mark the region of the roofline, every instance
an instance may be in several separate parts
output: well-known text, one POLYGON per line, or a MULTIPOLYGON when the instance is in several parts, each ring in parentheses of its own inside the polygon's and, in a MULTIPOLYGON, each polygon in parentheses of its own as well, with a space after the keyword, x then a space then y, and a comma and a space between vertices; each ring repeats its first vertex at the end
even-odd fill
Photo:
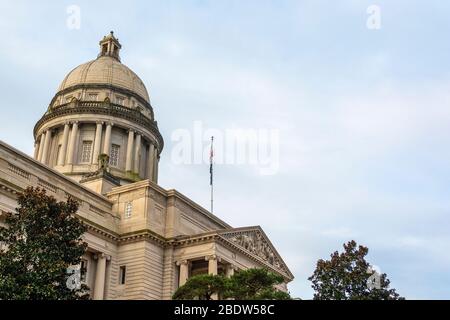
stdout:
POLYGON ((138 182, 127 184, 122 186, 114 187, 111 191, 107 193, 108 196, 124 192, 125 191, 130 191, 134 189, 146 187, 150 187, 158 192, 163 194, 166 198, 173 197, 182 201, 186 204, 198 210, 202 214, 215 222, 220 225, 226 230, 232 229, 232 226, 227 223, 210 212, 206 209, 183 194, 174 189, 169 189, 167 190, 153 182, 147 179, 138 182))
POLYGON ((47 166, 36 160, 30 156, 21 151, 6 143, 2 140, 0 140, 0 147, 1 147, 29 162, 36 166, 40 169, 58 177, 71 185, 76 188, 83 189, 83 191, 88 193, 89 195, 102 200, 112 206, 113 202, 106 197, 102 195, 97 193, 83 185, 63 174, 47 166))
MULTIPOLYGON (((206 238, 215 238, 220 237, 221 240, 226 241, 229 245, 233 245, 241 250, 244 250, 242 249, 223 237, 220 236, 223 234, 236 232, 257 230, 261 232, 265 238, 265 239, 269 244, 271 248, 278 257, 282 262, 286 268, 287 272, 288 279, 291 281, 295 278, 292 272, 267 235, 261 227, 262 226, 256 225, 258 226, 237 227, 239 228, 225 229, 217 230, 200 233, 192 235, 180 236, 173 237, 167 240, 178 242, 182 242, 190 240, 196 241, 195 240, 201 241, 206 238)), ((276 268, 271 267, 271 269, 276 270, 276 268)))

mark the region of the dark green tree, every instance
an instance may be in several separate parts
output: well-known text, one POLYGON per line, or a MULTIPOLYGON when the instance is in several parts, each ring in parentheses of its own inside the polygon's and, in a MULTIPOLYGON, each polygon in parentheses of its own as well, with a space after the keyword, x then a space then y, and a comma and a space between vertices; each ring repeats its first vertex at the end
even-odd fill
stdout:
POLYGON ((15 213, 9 213, 6 217, 6 227, 0 227, 0 299, 29 300, 55 300, 88 299, 88 288, 84 285, 79 285, 78 275, 75 268, 68 272, 69 268, 79 264, 87 246, 81 238, 86 229, 82 222, 74 216, 78 209, 78 203, 70 197, 66 202, 57 202, 55 198, 47 195, 44 189, 30 187, 18 196, 18 207, 15 213))
POLYGON ((216 294, 221 297, 225 291, 227 279, 221 275, 217 275, 201 274, 192 277, 188 279, 186 283, 177 290, 174 294, 172 298, 175 300, 211 300, 213 295, 216 294))
POLYGON ((221 275, 208 275, 206 274, 194 276, 188 279, 185 285, 181 286, 173 295, 173 299, 180 300, 191 300, 195 299, 206 300, 211 300, 212 295, 215 294, 221 299, 252 300, 282 300, 291 299, 289 294, 276 289, 274 286, 280 284, 284 281, 283 277, 270 272, 265 269, 248 269, 236 273, 232 277, 228 278, 221 275))
POLYGON ((227 290, 224 295, 227 298, 232 298, 238 300, 290 300, 291 298, 289 294, 275 288, 275 286, 283 283, 284 279, 282 276, 269 271, 266 269, 253 268, 251 269, 243 270, 236 273, 231 277, 229 279, 227 286, 227 290))
POLYGON ((331 254, 331 259, 326 261, 321 259, 317 262, 316 269, 311 277, 307 278, 312 282, 312 287, 315 291, 314 300, 399 300, 404 298, 400 297, 396 290, 389 288, 390 281, 387 278, 387 274, 378 274, 364 258, 368 253, 368 248, 363 246, 358 246, 355 241, 351 241, 344 245, 344 252, 340 253, 337 251, 331 254))

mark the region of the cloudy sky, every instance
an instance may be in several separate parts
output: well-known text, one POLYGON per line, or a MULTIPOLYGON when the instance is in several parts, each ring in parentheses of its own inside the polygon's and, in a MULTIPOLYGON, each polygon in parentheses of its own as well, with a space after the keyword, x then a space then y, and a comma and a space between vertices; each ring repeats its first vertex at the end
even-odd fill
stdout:
POLYGON ((231 128, 275 130, 279 133, 279 170, 274 175, 262 175, 255 165, 217 164, 215 168, 215 213, 235 227, 261 224, 297 278, 289 286, 293 295, 306 299, 313 297, 307 277, 312 274, 316 262, 352 239, 369 247, 369 261, 386 273, 399 293, 409 298, 450 298, 450 147, 450 42, 448 38, 450 5, 444 1, 383 0, 211 1, 59 1, 12 1, 0 0, 0 139, 29 154, 33 152, 32 128, 47 107, 61 80, 74 67, 97 56, 99 39, 113 29, 123 45, 122 61, 137 73, 147 85, 158 122, 166 143, 160 166, 160 184, 166 188, 175 188, 205 207, 209 207, 209 169, 207 164, 176 164, 173 160, 171 135, 178 129, 193 130, 195 121, 200 121, 205 129, 212 128, 223 132, 231 128), (367 7, 377 4, 381 10, 381 30, 367 29, 367 7), (80 29, 69 29, 67 8, 71 5, 81 8, 80 29))

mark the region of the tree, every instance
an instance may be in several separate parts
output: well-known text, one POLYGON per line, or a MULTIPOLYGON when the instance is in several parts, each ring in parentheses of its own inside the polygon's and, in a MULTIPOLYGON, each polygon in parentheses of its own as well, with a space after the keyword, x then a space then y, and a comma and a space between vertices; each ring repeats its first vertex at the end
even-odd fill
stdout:
POLYGON ((184 300, 191 300, 195 299, 206 300, 211 300, 213 294, 217 294, 219 298, 227 299, 246 300, 285 300, 290 299, 289 294, 276 289, 274 286, 280 284, 284 281, 283 277, 270 272, 265 269, 258 269, 254 268, 241 271, 228 278, 221 275, 208 275, 206 274, 194 276, 188 279, 185 285, 181 286, 173 295, 173 299, 184 300))
POLYGON ((317 262, 316 269, 311 277, 307 278, 312 282, 312 287, 315 291, 314 300, 400 300, 405 298, 400 297, 395 289, 389 289, 390 282, 387 278, 386 274, 378 274, 365 259, 368 252, 368 248, 363 246, 357 246, 356 241, 351 241, 344 245, 344 253, 335 252, 331 255, 331 259, 326 261, 321 259, 317 262))
POLYGON ((284 278, 280 275, 270 272, 266 269, 253 268, 251 269, 243 270, 234 274, 229 280, 225 297, 232 298, 238 300, 287 300, 292 299, 288 293, 276 289, 275 286, 283 283, 284 278))
POLYGON ((18 207, 15 214, 9 212, 6 217, 6 227, 0 227, 0 282, 0 299, 31 300, 57 300, 88 299, 87 286, 83 285, 72 286, 74 280, 77 275, 75 269, 68 273, 68 268, 80 264, 82 256, 86 250, 87 244, 82 241, 81 237, 86 230, 84 224, 74 216, 78 209, 78 203, 70 197, 64 202, 57 202, 55 198, 47 195, 44 189, 30 187, 18 196, 18 207))
POLYGON ((186 283, 182 286, 174 293, 173 298, 175 300, 192 300, 196 299, 201 300, 212 300, 212 296, 215 294, 222 295, 225 291, 227 279, 220 275, 201 274, 192 277, 188 279, 186 283))

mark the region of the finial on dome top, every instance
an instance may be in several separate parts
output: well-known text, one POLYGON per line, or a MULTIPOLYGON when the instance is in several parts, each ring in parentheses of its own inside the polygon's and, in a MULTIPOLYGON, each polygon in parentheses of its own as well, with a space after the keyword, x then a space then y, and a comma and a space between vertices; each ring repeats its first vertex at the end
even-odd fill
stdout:
POLYGON ((120 61, 120 57, 119 52, 121 48, 121 44, 119 43, 119 39, 116 38, 113 31, 110 31, 110 33, 108 36, 104 36, 102 40, 99 42, 100 46, 100 52, 98 56, 98 57, 105 56, 110 56, 120 61))

